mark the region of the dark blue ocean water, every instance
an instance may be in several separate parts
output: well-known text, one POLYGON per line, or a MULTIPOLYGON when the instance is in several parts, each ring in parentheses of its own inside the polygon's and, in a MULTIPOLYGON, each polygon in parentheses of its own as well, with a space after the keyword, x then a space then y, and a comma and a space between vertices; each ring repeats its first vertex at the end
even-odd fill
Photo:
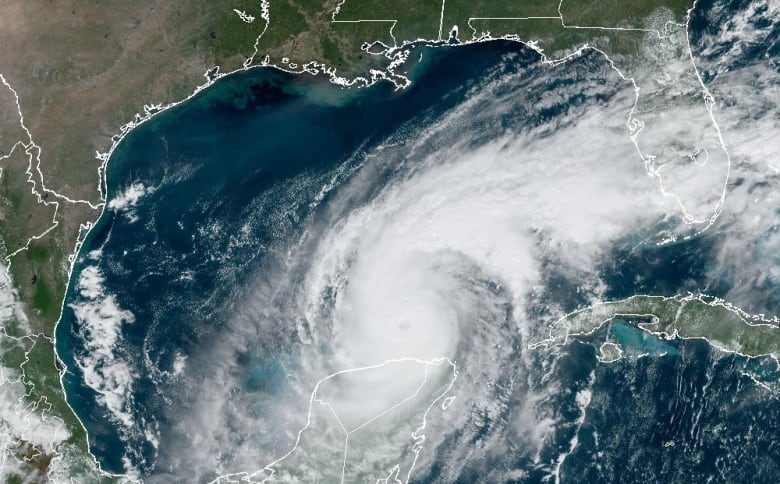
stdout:
MULTIPOLYGON (((122 473, 130 463, 144 475, 174 481, 176 472, 164 449, 154 447, 144 429, 158 430, 164 448, 168 434, 181 434, 174 416, 188 409, 187 399, 208 397, 192 377, 187 388, 176 388, 176 360, 186 356, 187 371, 197 376, 200 367, 212 364, 203 355, 231 322, 245 288, 254 275, 283 261, 286 250, 318 215, 313 206, 324 184, 359 171, 364 154, 379 143, 398 142, 394 133, 414 133, 465 100, 469 91, 508 73, 527 72, 528 78, 542 74, 538 55, 514 43, 494 42, 458 48, 419 49, 422 57, 411 66, 412 87, 399 91, 386 82, 367 89, 343 90, 320 78, 290 75, 271 69, 255 69, 225 78, 191 100, 146 122, 124 139, 111 158, 107 174, 108 200, 114 200, 134 185, 143 186, 146 195, 122 210, 106 210, 80 250, 57 334, 57 350, 68 370, 64 381, 68 400, 88 430, 91 448, 105 470, 122 473), (94 307, 98 326, 118 328, 117 345, 90 346, 77 308, 94 307), (134 423, 127 429, 106 408, 105 397, 115 392, 134 423), (100 276, 99 297, 90 299, 77 288, 85 273, 96 268, 100 276), (116 377, 97 390, 86 385, 89 370, 116 377), (118 309, 132 314, 132 320, 114 326, 118 309), (119 375, 130 370, 133 382, 126 387, 119 375)), ((550 376, 562 392, 545 403, 562 423, 539 455, 540 462, 554 460, 578 434, 579 444, 560 470, 572 482, 680 481, 727 475, 735 482, 780 473, 780 451, 775 424, 780 420, 780 405, 744 373, 773 372, 752 361, 719 353, 701 341, 658 341, 627 324, 615 323, 609 328, 550 354, 535 356, 540 367, 555 367, 550 376), (605 366, 596 362, 597 347, 607 337, 645 354, 605 366), (582 425, 575 394, 586 387, 593 397, 582 425)), ((603 262, 609 297, 623 297, 637 292, 682 293, 703 279, 717 240, 701 238, 662 248, 637 247, 632 241, 615 245, 615 257, 603 262)), ((292 365, 291 328, 281 325, 257 337, 268 344, 236 351, 246 392, 268 395, 285 392, 286 370, 292 365)), ((457 428, 437 451, 439 461, 416 476, 419 482, 453 481, 476 482, 486 469, 524 467, 528 473, 517 481, 538 482, 550 473, 510 442, 505 453, 476 455, 460 475, 447 475, 447 443, 461 445, 457 428)), ((531 107, 496 126, 496 130, 521 125, 528 130, 590 101, 577 92, 555 106, 536 111, 531 107)), ((543 88, 550 90, 575 88, 579 73, 605 68, 598 56, 588 55, 571 63, 571 77, 550 78, 543 88)), ((395 166, 381 166, 380 183, 396 176, 395 166)), ((565 275, 550 274, 557 287, 568 288, 565 275)), ((527 91, 528 106, 544 93, 527 91)), ((581 303, 573 293, 563 306, 581 303)), ((486 420, 485 435, 498 423, 486 420)))
MULTIPOLYGON (((69 370, 64 381, 70 402, 87 427, 93 451, 107 471, 121 472, 128 445, 133 447, 134 462, 150 472, 155 452, 141 434, 123 438, 96 398, 96 392, 83 384, 83 373, 72 356, 86 351, 71 304, 81 301, 75 286, 85 267, 98 267, 105 277, 104 292, 114 297, 119 307, 134 314, 134 322, 121 327, 122 347, 115 349, 137 372, 132 405, 135 414, 161 416, 158 374, 170 370, 178 352, 194 360, 231 316, 231 303, 247 278, 302 232, 301 224, 323 184, 338 168, 358 163, 360 154, 402 128, 413 132, 420 115, 432 119, 461 102, 469 89, 485 80, 486 74, 506 53, 519 54, 513 71, 538 62, 538 55, 513 43, 499 42, 461 49, 423 49, 423 60, 409 69, 413 78, 420 76, 411 88, 398 92, 390 82, 380 83, 369 89, 345 90, 331 84, 323 77, 294 76, 271 69, 256 69, 225 78, 195 98, 146 122, 125 139, 112 156, 107 171, 108 200, 114 199, 137 182, 155 189, 133 208, 133 216, 107 209, 81 248, 57 336, 58 351, 69 370), (93 260, 87 254, 100 248, 99 261, 93 260)), ((277 364, 272 357, 251 363, 259 369, 248 377, 247 385, 269 384, 277 364)), ((385 176, 393 177, 392 166, 385 176)))

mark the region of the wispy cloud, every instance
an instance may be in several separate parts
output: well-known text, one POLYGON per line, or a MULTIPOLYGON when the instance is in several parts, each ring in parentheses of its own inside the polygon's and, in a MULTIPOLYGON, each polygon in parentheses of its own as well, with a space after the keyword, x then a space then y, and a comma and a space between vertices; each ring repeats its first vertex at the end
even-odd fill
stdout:
MULTIPOLYGON (((77 284, 78 296, 70 305, 76 320, 76 331, 83 347, 74 354, 75 361, 82 373, 84 383, 98 394, 97 401, 104 406, 108 416, 116 422, 121 435, 125 438, 145 437, 153 437, 154 433, 135 415, 133 393, 137 372, 123 347, 124 341, 123 330, 136 320, 131 312, 120 307, 115 295, 108 293, 104 284, 104 276, 97 265, 88 265, 80 272, 77 284)), ((126 458, 129 473, 134 468, 126 458)))

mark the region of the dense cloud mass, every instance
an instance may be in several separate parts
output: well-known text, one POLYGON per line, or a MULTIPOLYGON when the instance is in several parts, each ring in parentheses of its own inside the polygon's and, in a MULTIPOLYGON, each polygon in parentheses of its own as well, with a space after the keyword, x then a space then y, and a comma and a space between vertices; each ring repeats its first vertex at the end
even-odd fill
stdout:
POLYGON ((719 243, 717 263, 710 270, 710 286, 725 285, 723 297, 755 313, 777 314, 779 302, 777 288, 780 267, 776 249, 780 243, 777 214, 779 171, 776 137, 780 129, 780 56, 777 38, 780 31, 780 6, 772 2, 745 2, 743 9, 733 11, 719 5, 701 11, 699 21, 709 25, 709 31, 702 32, 693 38, 697 61, 710 89, 718 102, 717 115, 733 161, 729 188, 723 215, 716 230, 719 243))
MULTIPOLYGON (((772 141, 780 132, 777 46, 770 44, 780 22, 776 5, 756 3, 736 6, 701 5, 692 22, 691 56, 684 27, 670 25, 662 41, 648 33, 648 63, 619 71, 601 52, 587 49, 563 63, 549 64, 527 48, 502 46, 502 56, 466 84, 442 90, 443 108, 421 110, 382 138, 359 143, 338 167, 307 171, 263 188, 262 194, 227 207, 239 222, 231 223, 216 208, 192 202, 191 213, 204 207, 194 236, 176 242, 188 250, 166 253, 165 264, 177 264, 224 234, 229 243, 208 253, 210 277, 240 283, 239 288, 217 289, 190 308, 159 295, 136 307, 119 297, 110 277, 127 269, 109 253, 116 237, 109 232, 102 248, 80 274, 71 307, 83 346, 74 360, 127 450, 123 464, 153 482, 202 482, 228 474, 237 481, 370 481, 539 480, 590 472, 593 480, 613 481, 620 471, 635 479, 663 475, 670 479, 715 476, 688 465, 697 451, 712 457, 722 478, 738 458, 712 439, 722 417, 702 413, 709 407, 702 394, 743 400, 745 412, 764 405, 769 419, 778 408, 774 393, 745 384, 743 362, 696 343, 654 343, 611 364, 598 364, 592 345, 573 342, 557 348, 533 349, 559 317, 576 308, 634 292, 672 295, 690 290, 722 297, 755 312, 773 312, 778 305, 777 208, 778 148, 772 141), (638 418, 644 413, 675 420, 646 402, 664 402, 675 401, 663 408, 700 408, 698 415, 680 414, 679 433, 662 440, 638 418), (614 447, 615 434, 635 432, 637 450, 649 445, 646 470, 615 466, 628 450, 614 447), (169 349, 160 349, 172 317, 189 331, 169 349), (149 333, 139 336, 127 328, 139 325, 138 311, 149 311, 156 317, 149 333), (671 459, 679 468, 667 468, 661 450, 674 445, 682 449, 671 459), (661 282, 646 277, 658 265, 675 270, 661 282), (233 275, 241 259, 252 272, 243 279, 233 275), (680 382, 688 371, 706 390, 680 382), (678 395, 669 397, 665 386, 677 381, 678 395), (219 324, 197 325, 214 314, 219 324), (599 466, 579 469, 596 458, 599 466)), ((161 214, 144 212, 145 200, 166 197, 166 186, 198 177, 165 172, 163 180, 131 180, 108 206, 130 225, 154 228, 161 214)), ((753 442, 725 431, 729 442, 746 450, 772 439, 757 426, 753 442)), ((189 287, 203 268, 179 269, 170 287, 189 287)), ((780 463, 770 462, 749 472, 774 472, 780 463)), ((151 252, 164 251, 155 234, 151 252)), ((218 183, 207 190, 230 190, 218 183)))

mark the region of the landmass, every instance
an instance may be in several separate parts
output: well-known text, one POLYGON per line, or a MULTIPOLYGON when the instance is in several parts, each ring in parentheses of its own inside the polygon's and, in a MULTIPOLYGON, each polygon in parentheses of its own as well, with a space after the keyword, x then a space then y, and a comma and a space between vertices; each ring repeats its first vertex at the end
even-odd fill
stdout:
MULTIPOLYGON (((666 338, 696 338, 705 339, 712 345, 722 350, 750 357, 770 356, 776 359, 780 358, 780 321, 746 313, 722 300, 704 295, 689 294, 684 296, 665 297, 661 296, 637 295, 622 300, 600 303, 568 314, 554 324, 549 338, 534 346, 553 346, 563 344, 571 337, 590 334, 616 318, 636 323, 637 327, 651 334, 666 338)), ((614 355, 614 348, 602 348, 602 352, 614 355)))
POLYGON ((387 360, 377 365, 339 371, 320 380, 311 394, 306 424, 298 433, 294 448, 260 470, 220 476, 211 484, 266 482, 313 482, 324 479, 329 482, 363 482, 373 480, 379 475, 382 482, 407 482, 425 442, 426 418, 438 406, 443 412, 449 404, 446 396, 457 379, 457 367, 450 359, 444 358, 427 361, 411 358, 387 360))
MULTIPOLYGON (((696 109, 699 115, 711 117, 711 101, 693 66, 687 41, 686 15, 693 6, 692 0, 643 0, 630 2, 589 0, 483 1, 270 0, 190 1, 185 4, 147 0, 66 0, 51 2, 2 0, 3 24, 0 35, 0 179, 0 250, 9 279, 2 286, 3 324, 1 347, 4 436, 1 474, 10 482, 41 482, 59 472, 69 476, 88 476, 90 482, 115 479, 98 471, 90 455, 84 429, 65 401, 52 340, 78 247, 106 205, 105 167, 112 151, 135 126, 234 71, 265 65, 299 73, 323 74, 343 86, 365 86, 385 78, 402 88, 410 82, 403 68, 412 44, 454 45, 503 38, 521 41, 540 52, 548 62, 559 62, 587 47, 599 49, 637 90, 637 103, 626 124, 649 174, 657 178, 663 192, 678 204, 686 222, 707 228, 718 214, 725 182, 719 178, 707 186, 713 201, 704 213, 694 212, 676 180, 684 180, 697 156, 707 152, 709 166, 728 166, 715 120, 696 146, 683 145, 680 153, 663 153, 641 141, 655 139, 659 112, 678 101, 676 109, 696 109), (641 96, 634 77, 642 69, 675 75, 648 83, 641 96), (28 422, 20 428, 13 421, 22 414, 28 422), (37 421, 36 433, 30 431, 30 419, 37 421), (40 440, 40 431, 52 438, 40 440)), ((735 339, 746 352, 775 351, 764 342, 752 340, 753 328, 735 339)), ((707 330, 713 342, 726 333, 725 324, 707 330)), ((675 320, 681 333, 694 330, 693 324, 675 320)))

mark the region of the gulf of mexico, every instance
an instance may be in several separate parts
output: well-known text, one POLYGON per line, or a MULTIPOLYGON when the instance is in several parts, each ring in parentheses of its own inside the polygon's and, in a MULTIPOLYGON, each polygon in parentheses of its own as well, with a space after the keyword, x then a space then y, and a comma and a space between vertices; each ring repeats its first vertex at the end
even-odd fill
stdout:
MULTIPOLYGON (((344 89, 329 83, 325 77, 295 76, 272 69, 255 69, 225 77, 188 101, 162 113, 133 130, 113 152, 106 172, 108 208, 88 235, 75 263, 57 333, 57 352, 67 368, 64 384, 68 400, 88 431, 91 449, 104 470, 119 473, 133 470, 142 476, 163 471, 156 466, 167 428, 175 427, 171 410, 186 407, 186 399, 204 397, 199 388, 171 390, 183 370, 195 372, 210 361, 200 357, 230 318, 237 297, 250 275, 283 256, 283 248, 302 233, 301 221, 311 216, 323 186, 344 180, 359 163, 359 154, 400 129, 414 130, 421 113, 430 120, 456 105, 506 54, 520 54, 514 68, 538 62, 538 55, 512 42, 491 42, 462 48, 421 48, 422 57, 410 68, 415 81, 409 89, 398 90, 388 81, 363 89, 344 89)), ((246 388, 260 388, 269 393, 282 390, 286 335, 292 328, 281 324, 276 335, 267 335, 268 347, 246 352, 246 388)))

